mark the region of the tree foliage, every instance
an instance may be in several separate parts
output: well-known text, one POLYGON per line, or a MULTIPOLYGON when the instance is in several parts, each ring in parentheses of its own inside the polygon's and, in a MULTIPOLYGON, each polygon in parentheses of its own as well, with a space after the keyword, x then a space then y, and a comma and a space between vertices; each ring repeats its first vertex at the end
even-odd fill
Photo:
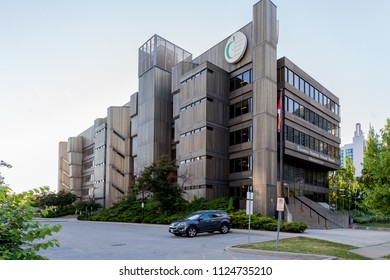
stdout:
MULTIPOLYGON (((53 238, 48 240, 46 237, 51 236, 53 232, 57 232, 61 229, 61 225, 52 226, 40 223, 34 219, 36 214, 37 209, 33 205, 33 199, 35 195, 47 191, 47 188, 36 189, 18 194, 14 193, 11 188, 5 185, 3 179, 0 181, 0 259, 7 260, 21 260, 46 259, 37 253, 42 249, 47 249, 48 247, 59 246, 58 240, 53 238)), ((9 165, 2 164, 0 165, 9 167, 9 165)))
POLYGON ((364 156, 362 175, 360 182, 364 187, 365 194, 364 199, 364 206, 368 209, 384 215, 390 214, 390 119, 387 119, 385 127, 380 130, 380 135, 375 132, 373 127, 370 127, 366 144, 366 150, 364 156))
POLYGON ((175 211, 179 209, 183 200, 181 196, 182 192, 178 187, 176 182, 177 177, 176 176, 177 169, 175 161, 169 160, 167 156, 162 156, 160 159, 147 166, 136 180, 135 185, 135 191, 139 193, 151 193, 156 200, 160 203, 160 207, 163 213, 167 215, 169 211, 175 211))
POLYGON ((51 193, 53 192, 47 193, 43 193, 37 197, 37 202, 38 206, 43 208, 46 207, 57 207, 61 209, 69 205, 70 205, 76 201, 77 197, 75 194, 69 192, 61 191, 57 192, 59 193, 51 193))
POLYGON ((357 182, 355 176, 355 168, 351 159, 346 157, 344 161, 344 168, 338 170, 330 174, 329 178, 330 194, 330 203, 336 207, 336 210, 351 210, 356 208, 361 200, 361 196, 362 188, 357 182))

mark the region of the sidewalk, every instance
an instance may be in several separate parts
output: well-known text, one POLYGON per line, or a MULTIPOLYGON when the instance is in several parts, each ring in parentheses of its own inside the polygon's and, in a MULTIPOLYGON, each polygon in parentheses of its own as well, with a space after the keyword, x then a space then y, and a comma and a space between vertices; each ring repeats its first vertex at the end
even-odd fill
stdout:
MULTIPOLYGON (((384 256, 390 255, 390 230, 380 230, 367 228, 361 229, 347 228, 349 229, 341 228, 339 229, 330 229, 326 230, 318 229, 307 229, 304 233, 298 234, 280 232, 280 239, 290 238, 298 236, 302 236, 350 245, 359 248, 350 251, 373 259, 383 259, 384 256)), ((331 256, 312 255, 304 254, 295 254, 283 252, 251 250, 232 247, 229 247, 225 250, 239 252, 243 252, 262 255, 267 254, 271 256, 282 256, 288 259, 297 259, 301 260, 308 259, 316 260, 321 259, 332 259, 331 256)), ((274 232, 260 231, 252 230, 251 234, 255 235, 260 234, 260 235, 273 236, 276 240, 276 233, 274 232)))

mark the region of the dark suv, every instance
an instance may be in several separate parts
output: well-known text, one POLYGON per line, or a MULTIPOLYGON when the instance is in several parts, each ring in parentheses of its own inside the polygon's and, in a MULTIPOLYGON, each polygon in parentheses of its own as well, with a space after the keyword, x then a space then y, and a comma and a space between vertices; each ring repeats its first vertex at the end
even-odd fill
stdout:
POLYGON ((177 236, 185 235, 189 237, 195 237, 199 233, 203 232, 207 232, 211 233, 215 231, 220 231, 220 233, 224 234, 228 233, 231 227, 231 222, 229 217, 227 213, 223 211, 213 210, 208 210, 204 211, 199 211, 192 214, 188 216, 182 220, 176 221, 170 224, 169 228, 169 232, 177 236))

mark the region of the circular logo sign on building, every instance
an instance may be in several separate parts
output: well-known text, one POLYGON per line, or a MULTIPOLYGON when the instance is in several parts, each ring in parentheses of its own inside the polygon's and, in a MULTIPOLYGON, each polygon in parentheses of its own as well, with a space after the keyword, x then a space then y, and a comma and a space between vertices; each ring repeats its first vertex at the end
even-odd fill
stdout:
POLYGON ((247 38, 244 33, 243 33, 239 31, 239 32, 234 33, 229 39, 226 44, 225 49, 225 58, 228 63, 236 63, 241 60, 245 53, 247 46, 247 38))

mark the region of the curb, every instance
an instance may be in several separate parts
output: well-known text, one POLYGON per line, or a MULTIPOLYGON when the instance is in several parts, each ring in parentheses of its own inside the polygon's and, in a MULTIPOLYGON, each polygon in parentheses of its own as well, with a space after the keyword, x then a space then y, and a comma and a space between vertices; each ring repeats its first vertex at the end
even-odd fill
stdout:
POLYGON ((259 250, 253 249, 239 248, 235 246, 229 246, 225 248, 225 251, 232 252, 257 255, 275 257, 288 260, 337 260, 337 258, 333 256, 321 255, 309 254, 297 253, 285 252, 275 251, 259 250))

